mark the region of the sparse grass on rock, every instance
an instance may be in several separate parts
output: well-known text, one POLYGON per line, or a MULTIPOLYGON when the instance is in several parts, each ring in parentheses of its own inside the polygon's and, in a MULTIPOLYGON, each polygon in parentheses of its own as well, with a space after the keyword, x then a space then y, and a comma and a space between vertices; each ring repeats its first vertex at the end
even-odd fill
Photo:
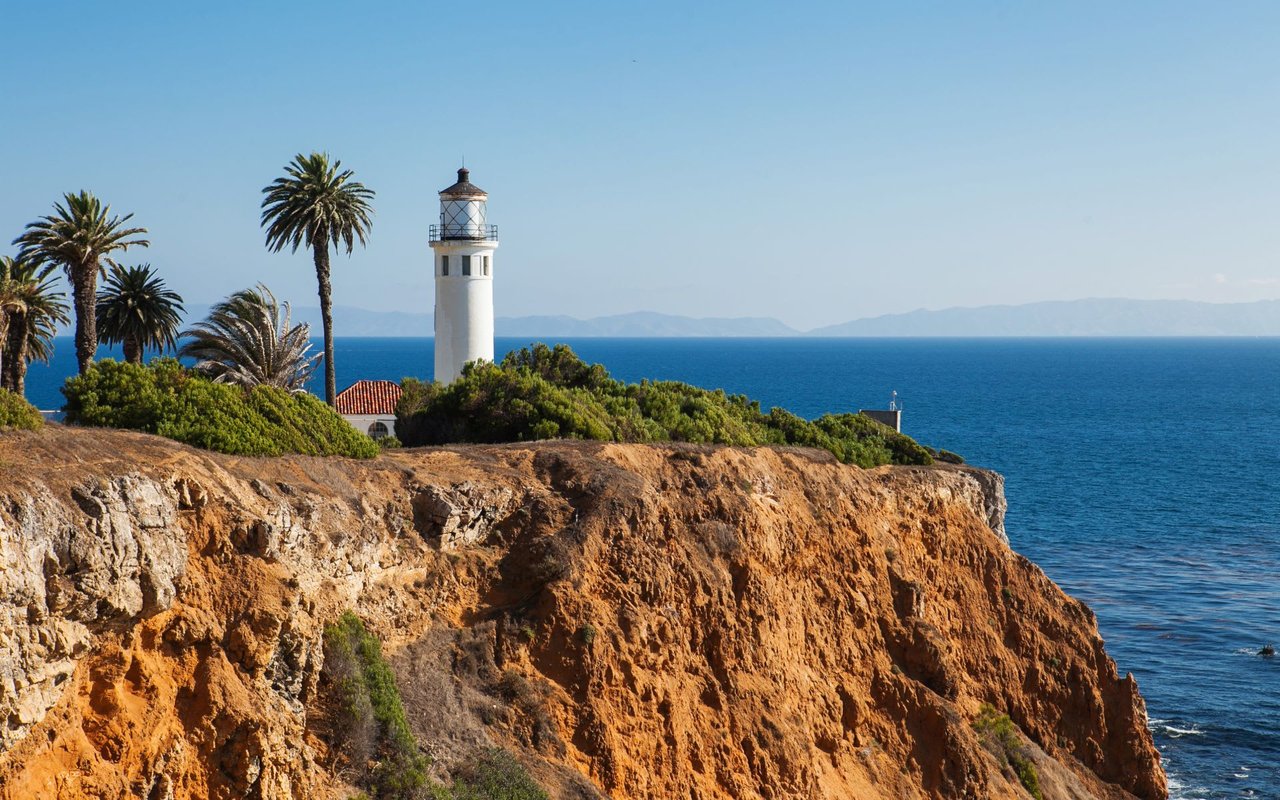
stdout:
POLYGON ((461 770, 450 787, 440 787, 434 791, 434 800, 547 800, 548 794, 533 781, 521 764, 508 752, 499 748, 492 748, 481 753, 461 770))
POLYGON ((426 760, 420 753, 408 723, 393 672, 382 655, 379 640, 370 634, 355 614, 347 612, 334 624, 326 626, 324 634, 324 674, 336 689, 340 700, 335 729, 339 747, 357 774, 357 780, 375 799, 411 800, 427 785, 426 760))
MULTIPOLYGON (((428 759, 421 753, 408 722, 394 675, 377 638, 370 634, 355 613, 345 612, 335 624, 326 626, 324 634, 324 674, 338 701, 332 728, 336 746, 346 759, 352 776, 369 800, 547 800, 547 796, 513 755, 500 748, 483 748, 459 768, 448 786, 432 782, 427 775, 428 759)), ((514 693, 532 693, 531 687, 516 673, 509 673, 514 693)))
POLYGON ((1013 723, 1007 714, 1000 713, 991 705, 983 704, 977 718, 973 723, 973 727, 987 748, 1013 768, 1023 786, 1035 800, 1043 800, 1043 795, 1040 787, 1038 771, 1029 758, 1013 723))

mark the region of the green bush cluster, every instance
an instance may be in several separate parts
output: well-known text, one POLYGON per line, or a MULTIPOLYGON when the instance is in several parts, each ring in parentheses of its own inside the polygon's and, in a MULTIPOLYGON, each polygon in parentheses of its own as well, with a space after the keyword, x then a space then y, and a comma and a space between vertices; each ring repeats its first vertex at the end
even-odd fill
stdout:
POLYGON ((938 461, 954 464, 962 464, 966 462, 963 457, 953 452, 943 449, 933 449, 930 454, 938 461))
POLYGON ((291 393, 277 387, 259 386, 249 390, 212 381, 192 373, 174 359, 157 359, 144 366, 109 360, 94 362, 86 373, 68 379, 62 390, 67 401, 64 410, 69 424, 130 429, 156 434, 205 449, 237 455, 272 456, 291 453, 372 458, 380 451, 374 440, 354 429, 326 404, 308 393, 291 393))
POLYGON ((337 688, 341 703, 339 719, 334 721, 340 747, 361 773, 360 780, 373 798, 395 800, 414 798, 427 786, 427 760, 419 753, 415 739, 409 727, 393 672, 382 655, 379 640, 370 634, 356 615, 346 611, 335 624, 326 626, 324 633, 324 673, 337 688))
POLYGON ((43 418, 39 411, 19 394, 5 389, 0 389, 0 429, 10 428, 28 430, 38 430, 43 424, 43 418))
POLYGON ((999 713, 991 704, 983 704, 980 708, 979 715, 973 723, 973 727, 983 741, 993 752, 1002 757, 1014 770, 1023 786, 1035 800, 1044 800, 1036 768, 1029 758, 1017 734, 1015 726, 1007 714, 999 713))
POLYGON ((397 411, 397 431, 406 446, 457 442, 504 442, 564 438, 634 442, 674 441, 747 446, 794 445, 827 449, 843 462, 868 467, 886 464, 930 464, 930 452, 910 438, 859 414, 829 414, 811 422, 776 407, 767 413, 747 397, 669 381, 628 384, 613 379, 601 365, 587 365, 565 345, 538 345, 510 353, 500 364, 470 364, 459 379, 446 386, 406 378, 397 411))
POLYGON ((439 787, 433 791, 434 800, 548 800, 548 794, 535 783, 522 766, 508 751, 493 747, 483 752, 462 770, 450 787, 439 787))

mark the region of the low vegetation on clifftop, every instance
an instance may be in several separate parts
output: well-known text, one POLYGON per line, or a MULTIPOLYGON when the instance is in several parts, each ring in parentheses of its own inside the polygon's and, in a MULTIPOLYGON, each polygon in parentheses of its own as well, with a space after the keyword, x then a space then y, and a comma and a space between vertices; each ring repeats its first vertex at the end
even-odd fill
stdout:
POLYGON ((811 422, 777 407, 765 413, 756 400, 671 381, 645 381, 632 385, 612 378, 602 364, 588 365, 568 347, 539 345, 509 353, 500 364, 471 364, 458 380, 446 386, 406 378, 397 412, 397 434, 406 446, 460 442, 490 443, 564 438, 629 442, 674 441, 745 446, 788 445, 820 448, 832 452, 841 462, 867 467, 889 464, 931 464, 931 452, 910 438, 859 414, 827 414, 811 422))
POLYGON ((0 389, 0 429, 11 428, 33 430, 40 428, 44 422, 40 412, 20 395, 5 389, 0 389))
POLYGON ((378 454, 378 444, 346 423, 333 409, 312 395, 262 384, 248 389, 202 378, 172 359, 156 359, 145 366, 110 360, 93 362, 83 374, 69 379, 64 387, 66 420, 71 424, 136 430, 156 434, 198 447, 236 455, 279 455, 290 453, 368 458, 378 454))
MULTIPOLYGON (((961 457, 928 447, 861 414, 827 414, 810 421, 777 407, 764 412, 757 400, 672 381, 644 381, 632 385, 612 378, 601 364, 587 364, 568 347, 539 345, 509 353, 500 364, 471 363, 459 379, 447 385, 406 378, 396 413, 398 437, 385 445, 430 445, 572 439, 637 443, 678 442, 740 446, 799 446, 829 450, 840 462, 862 466, 931 464, 936 459, 959 464, 961 457)), ((290 454, 371 458, 380 452, 379 444, 350 426, 333 409, 305 391, 267 381, 227 380, 227 373, 211 374, 208 357, 191 369, 173 358, 157 358, 146 364, 105 360, 93 363, 63 386, 65 421, 72 425, 126 429, 155 434, 201 448, 234 455, 275 456, 290 454)), ((38 424, 38 412, 20 413, 26 402, 15 396, 4 408, 0 426, 25 427, 38 424)))

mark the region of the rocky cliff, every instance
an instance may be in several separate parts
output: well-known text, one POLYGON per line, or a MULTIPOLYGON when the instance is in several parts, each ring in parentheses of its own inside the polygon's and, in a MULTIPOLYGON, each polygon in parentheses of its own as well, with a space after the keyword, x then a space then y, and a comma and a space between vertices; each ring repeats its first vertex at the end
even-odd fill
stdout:
POLYGON ((1164 798, 1165 783, 1135 680, 1117 675, 1087 607, 1067 596, 1001 539, 1003 501, 997 476, 963 467, 856 469, 816 452, 564 443, 403 451, 368 462, 310 458, 248 459, 214 456, 145 435, 51 427, 41 432, 0 434, 0 798, 350 797, 321 680, 323 626, 352 609, 385 644, 419 742, 441 778, 479 749, 500 746, 514 753, 554 798, 1021 798, 1030 796, 998 744, 972 725, 984 703, 1009 716, 1019 750, 1035 766, 1044 798, 1164 798))

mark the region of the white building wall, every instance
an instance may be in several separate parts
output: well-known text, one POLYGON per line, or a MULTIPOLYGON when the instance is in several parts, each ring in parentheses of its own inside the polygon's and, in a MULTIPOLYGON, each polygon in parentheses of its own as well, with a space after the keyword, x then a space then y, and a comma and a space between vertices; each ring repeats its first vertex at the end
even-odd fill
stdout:
POLYGON ((466 363, 479 360, 494 361, 493 251, 497 246, 496 240, 476 241, 438 241, 431 244, 435 254, 435 334, 434 379, 445 385, 457 379, 466 363), (471 276, 462 275, 462 256, 472 256, 471 276), (449 258, 449 275, 443 275, 442 256, 449 258), (488 275, 484 274, 484 260, 489 259, 488 275))
POLYGON ((341 416, 354 428, 361 433, 368 435, 370 427, 376 422, 381 421, 387 426, 389 435, 396 436, 395 427, 396 419, 394 415, 363 415, 349 414, 341 416))

